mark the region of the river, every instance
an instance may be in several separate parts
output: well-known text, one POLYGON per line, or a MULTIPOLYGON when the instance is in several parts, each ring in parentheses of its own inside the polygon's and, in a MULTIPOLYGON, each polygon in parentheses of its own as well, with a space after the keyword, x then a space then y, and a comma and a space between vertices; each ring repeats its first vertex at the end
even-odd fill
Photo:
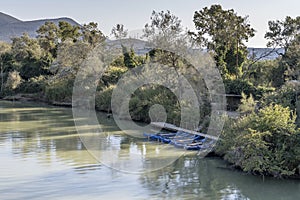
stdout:
MULTIPOLYGON (((300 182, 296 180, 280 180, 272 178, 265 178, 248 175, 238 171, 229 170, 225 162, 217 158, 201 158, 195 154, 185 154, 169 165, 154 171, 137 174, 118 170, 99 162, 91 153, 87 151, 76 131, 72 115, 72 110, 68 108, 53 107, 39 104, 0 101, 0 108, 0 196, 0 200, 37 199, 70 199, 75 200, 80 199, 131 199, 211 199, 216 200, 220 199, 275 200, 279 199, 290 200, 300 199, 300 182)), ((114 143, 119 149, 118 159, 126 158, 129 162, 131 157, 145 156, 149 152, 142 149, 155 149, 159 144, 142 139, 136 139, 121 132, 112 119, 108 119, 105 114, 97 113, 105 129, 114 139, 114 143)), ((148 159, 138 159, 143 165, 148 159)))

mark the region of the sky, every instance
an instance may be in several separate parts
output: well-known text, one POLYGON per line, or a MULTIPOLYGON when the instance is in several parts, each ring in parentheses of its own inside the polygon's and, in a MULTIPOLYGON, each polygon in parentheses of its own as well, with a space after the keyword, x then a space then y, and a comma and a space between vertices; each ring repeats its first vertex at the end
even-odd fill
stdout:
POLYGON ((69 17, 81 24, 87 23, 92 21, 98 23, 100 28, 105 34, 109 36, 112 27, 119 23, 123 25, 130 31, 143 29, 144 25, 149 22, 152 11, 170 10, 172 14, 177 15, 182 22, 182 25, 190 30, 194 30, 193 17, 195 11, 198 11, 207 6, 209 7, 214 4, 218 4, 222 5, 223 9, 234 9, 237 14, 243 16, 248 15, 251 26, 256 30, 256 35, 246 45, 250 47, 265 47, 267 42, 263 37, 268 28, 268 21, 273 20, 282 20, 287 16, 295 17, 300 15, 300 1, 298 0, 219 0, 50 0, 43 1, 39 0, 0 0, 0 12, 6 13, 24 21, 48 18, 65 17, 69 17))

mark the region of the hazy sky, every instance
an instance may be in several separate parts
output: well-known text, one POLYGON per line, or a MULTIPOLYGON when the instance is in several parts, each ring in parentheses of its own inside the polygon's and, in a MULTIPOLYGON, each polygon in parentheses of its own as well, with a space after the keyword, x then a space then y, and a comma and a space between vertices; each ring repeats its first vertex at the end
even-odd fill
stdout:
POLYGON ((22 20, 31 20, 43 18, 64 17, 70 17, 81 24, 93 21, 97 22, 101 30, 107 35, 109 34, 111 29, 115 24, 120 23, 124 24, 127 29, 131 30, 142 29, 149 20, 152 10, 160 11, 163 10, 169 10, 181 19, 183 26, 191 29, 195 28, 192 21, 194 12, 212 4, 221 4, 226 9, 233 8, 238 14, 243 16, 248 15, 252 27, 257 30, 255 37, 250 40, 247 46, 258 47, 264 47, 266 43, 263 37, 267 29, 267 22, 270 20, 283 19, 288 15, 294 17, 300 15, 300 1, 298 0, 220 0, 50 0, 0 0, 0 11, 14 16, 22 20))

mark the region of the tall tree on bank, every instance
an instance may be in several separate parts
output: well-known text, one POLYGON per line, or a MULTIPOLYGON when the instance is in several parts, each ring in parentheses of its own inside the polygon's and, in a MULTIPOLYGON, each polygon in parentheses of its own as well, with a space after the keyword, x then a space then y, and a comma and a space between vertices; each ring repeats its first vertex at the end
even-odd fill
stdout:
POLYGON ((300 16, 293 18, 288 16, 283 20, 269 21, 268 23, 269 27, 269 31, 265 34, 265 38, 269 40, 267 44, 268 47, 279 48, 284 48, 284 53, 278 67, 276 77, 280 76, 281 80, 279 86, 284 83, 285 80, 295 80, 299 79, 300 73, 300 16))
POLYGON ((253 37, 255 31, 250 25, 248 21, 248 17, 243 17, 236 14, 233 9, 225 10, 219 5, 212 5, 210 8, 206 7, 199 11, 195 12, 193 21, 195 25, 197 32, 190 32, 198 44, 210 51, 214 53, 214 58, 219 69, 223 77, 227 78, 231 76, 238 76, 241 70, 241 66, 244 61, 247 57, 247 49, 244 43, 245 41, 247 42, 249 38, 253 37))
POLYGON ((284 20, 280 21, 280 20, 273 21, 269 21, 268 23, 269 27, 269 31, 265 34, 265 38, 269 40, 267 44, 268 47, 284 48, 286 52, 293 41, 295 41, 300 34, 300 16, 299 16, 295 18, 294 19, 289 16, 287 16, 284 20))

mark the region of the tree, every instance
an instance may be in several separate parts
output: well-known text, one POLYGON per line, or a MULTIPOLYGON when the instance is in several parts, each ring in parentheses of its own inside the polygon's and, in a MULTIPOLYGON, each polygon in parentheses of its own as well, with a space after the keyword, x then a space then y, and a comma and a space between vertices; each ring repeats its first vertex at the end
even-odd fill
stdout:
POLYGON ((282 80, 298 80, 300 73, 300 16, 292 18, 288 15, 285 20, 269 21, 268 23, 269 27, 269 31, 265 34, 265 38, 269 40, 267 44, 268 47, 278 48, 284 48, 284 53, 281 60, 279 64, 283 73, 284 71, 284 76, 282 76, 282 80))
POLYGON ((249 38, 254 36, 254 30, 248 22, 248 17, 243 17, 239 16, 235 13, 233 9, 228 10, 224 10, 220 5, 212 5, 210 8, 206 7, 199 11, 195 11, 193 22, 194 22, 197 33, 191 32, 190 33, 194 38, 200 46, 206 47, 208 51, 214 52, 215 56, 214 56, 216 63, 224 78, 229 75, 238 75, 241 69, 241 65, 247 56, 247 49, 243 41, 248 41, 249 38))
POLYGON ((88 42, 92 47, 94 47, 99 43, 105 41, 106 37, 104 35, 98 28, 98 24, 94 22, 89 22, 91 23, 85 24, 81 27, 82 37, 83 35, 83 40, 84 42, 88 42))
POLYGON ((111 35, 112 35, 117 39, 122 39, 126 38, 128 34, 128 30, 124 28, 124 25, 122 24, 116 24, 116 26, 112 28, 111 35))
POLYGON ((12 47, 12 54, 16 63, 15 64, 16 67, 20 73, 21 77, 26 80, 32 77, 43 75, 45 75, 49 73, 48 69, 52 61, 51 56, 50 58, 48 53, 47 55, 45 52, 41 47, 37 39, 31 38, 26 34, 24 34, 20 37, 13 38, 12 47))
POLYGON ((57 25, 55 23, 51 22, 45 22, 45 24, 40 27, 37 31, 38 35, 37 37, 39 41, 40 46, 47 52, 51 53, 52 57, 54 57, 54 59, 57 55, 57 46, 59 42, 59 29, 57 25))
POLYGON ((72 25, 69 23, 64 21, 60 21, 58 27, 59 25, 59 36, 62 42, 67 40, 68 39, 73 40, 71 41, 75 42, 79 39, 80 35, 80 31, 79 33, 80 27, 76 25, 72 25))
POLYGON ((300 76, 300 33, 297 38, 292 41, 282 58, 281 63, 283 66, 285 70, 286 68, 285 75, 287 80, 299 80, 300 76))
POLYGON ((8 55, 9 57, 8 53, 11 49, 11 45, 8 45, 10 44, 4 42, 0 42, 0 65, 1 81, 1 87, 0 92, 4 91, 3 90, 4 82, 4 68, 6 63, 5 63, 7 60, 8 55))
MULTIPOLYGON (((165 11, 161 11, 159 12, 153 11, 150 18, 151 22, 145 24, 143 37, 147 39, 154 47, 149 53, 150 58, 152 62, 157 62, 174 68, 176 72, 179 78, 179 70, 178 72, 179 66, 180 57, 177 53, 181 50, 179 49, 186 47, 185 39, 182 34, 183 28, 181 24, 181 20, 176 16, 172 14, 169 10, 165 11)), ((177 78, 178 79, 170 81, 178 81, 181 86, 181 80, 177 78)), ((182 92, 180 89, 180 97, 182 92)))
POLYGON ((286 52, 292 42, 299 36, 300 26, 300 16, 299 16, 294 19, 289 16, 287 16, 284 21, 277 20, 275 21, 269 21, 268 23, 269 27, 269 31, 265 34, 265 38, 269 40, 267 44, 268 47, 277 47, 284 48, 286 52))
POLYGON ((166 11, 161 11, 159 12, 153 11, 150 18, 151 22, 152 23, 147 23, 144 28, 143 31, 144 32, 143 37, 149 39, 147 40, 155 45, 171 44, 175 44, 179 42, 179 41, 182 37, 183 28, 181 22, 181 21, 178 17, 174 15, 168 10, 166 11))
POLYGON ((181 48, 186 50, 187 46, 187 34, 184 33, 181 21, 178 17, 174 15, 168 10, 166 11, 161 11, 159 12, 153 11, 150 18, 151 22, 146 24, 143 31, 144 32, 143 37, 147 39, 150 43, 154 45, 154 48, 149 54, 152 59, 154 58, 159 62, 170 66, 175 68, 179 68, 179 56, 173 51, 180 52, 181 48), (155 46, 161 47, 165 49, 156 49, 155 46))
POLYGON ((132 47, 129 51, 128 48, 126 46, 122 45, 123 56, 124 60, 124 65, 128 68, 133 68, 137 66, 138 64, 138 63, 135 58, 136 57, 133 49, 132 47))

